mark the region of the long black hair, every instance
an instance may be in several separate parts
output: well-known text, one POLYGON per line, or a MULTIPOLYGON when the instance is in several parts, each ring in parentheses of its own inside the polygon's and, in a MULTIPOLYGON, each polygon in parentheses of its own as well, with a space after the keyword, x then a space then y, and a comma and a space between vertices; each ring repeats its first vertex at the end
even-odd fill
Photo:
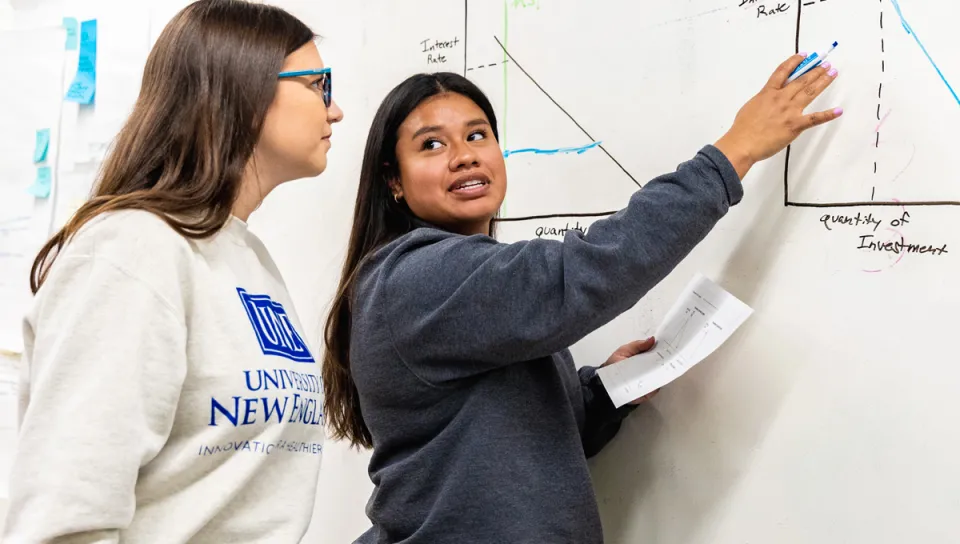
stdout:
POLYGON ((442 72, 411 76, 390 91, 381 104, 375 116, 366 141, 349 245, 338 288, 326 322, 324 338, 326 347, 322 371, 325 395, 324 408, 335 439, 348 439, 353 446, 372 448, 372 437, 362 417, 358 393, 350 372, 350 340, 352 321, 351 298, 353 284, 366 257, 382 246, 413 230, 415 217, 404 201, 394 201, 389 182, 399 179, 400 173, 396 151, 399 129, 410 114, 427 99, 445 93, 456 93, 472 100, 486 115, 495 138, 500 141, 494 110, 489 100, 479 88, 465 77, 455 73, 442 72))

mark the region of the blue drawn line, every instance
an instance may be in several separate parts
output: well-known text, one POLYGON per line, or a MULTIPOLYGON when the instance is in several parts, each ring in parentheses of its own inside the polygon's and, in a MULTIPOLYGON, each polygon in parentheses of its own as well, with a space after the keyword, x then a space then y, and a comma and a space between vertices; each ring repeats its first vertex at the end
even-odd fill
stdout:
POLYGON ((891 0, 891 1, 905 31, 912 36, 936 71, 939 76, 950 92, 956 102, 960 105, 960 98, 948 81, 924 46, 920 39, 906 20, 901 10, 898 0, 891 0))
POLYGON ((526 153, 553 155, 556 154, 567 154, 572 153, 581 154, 600 145, 603 142, 597 141, 590 144, 578 147, 571 147, 552 149, 527 148, 512 150, 506 150, 502 153, 505 158, 515 154, 526 153))

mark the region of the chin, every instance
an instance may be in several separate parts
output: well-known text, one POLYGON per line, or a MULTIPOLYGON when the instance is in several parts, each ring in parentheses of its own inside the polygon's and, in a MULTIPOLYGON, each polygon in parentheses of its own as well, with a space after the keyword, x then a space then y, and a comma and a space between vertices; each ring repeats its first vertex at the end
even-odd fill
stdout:
POLYGON ((458 223, 471 224, 476 224, 484 222, 488 222, 494 218, 498 210, 496 208, 491 210, 483 210, 485 211, 471 210, 468 212, 465 210, 460 210, 464 213, 457 214, 456 218, 458 223))
POLYGON ((324 161, 312 164, 311 167, 311 173, 309 177, 314 177, 318 176, 324 172, 327 167, 327 163, 325 159, 324 161))

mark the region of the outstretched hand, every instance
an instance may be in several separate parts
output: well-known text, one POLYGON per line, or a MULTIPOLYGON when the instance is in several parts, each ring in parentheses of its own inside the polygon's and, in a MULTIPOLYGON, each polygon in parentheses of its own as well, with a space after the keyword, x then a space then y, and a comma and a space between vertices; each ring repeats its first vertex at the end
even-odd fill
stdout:
POLYGON ((803 111, 835 80, 839 72, 827 62, 788 84, 788 77, 804 59, 804 55, 794 55, 782 63, 770 77, 763 89, 746 103, 739 111, 731 128, 715 145, 730 161, 742 179, 753 165, 774 155, 791 143, 806 130, 833 120, 842 115, 842 109, 834 108, 808 114, 803 111))

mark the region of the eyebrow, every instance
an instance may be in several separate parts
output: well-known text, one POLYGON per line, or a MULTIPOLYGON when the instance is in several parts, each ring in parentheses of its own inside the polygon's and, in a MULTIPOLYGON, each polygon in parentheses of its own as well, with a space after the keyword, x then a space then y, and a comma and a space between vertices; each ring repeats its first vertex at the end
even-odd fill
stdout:
MULTIPOLYGON (((438 125, 430 125, 419 128, 412 136, 411 139, 415 139, 424 134, 431 132, 436 132, 441 131, 443 127, 438 125)), ((489 122, 482 118, 478 118, 467 122, 464 126, 469 127, 483 125, 489 125, 489 122)))
POLYGON ((424 126, 419 129, 412 135, 411 139, 415 139, 422 135, 426 133, 439 131, 443 128, 440 126, 432 125, 430 126, 424 126))

